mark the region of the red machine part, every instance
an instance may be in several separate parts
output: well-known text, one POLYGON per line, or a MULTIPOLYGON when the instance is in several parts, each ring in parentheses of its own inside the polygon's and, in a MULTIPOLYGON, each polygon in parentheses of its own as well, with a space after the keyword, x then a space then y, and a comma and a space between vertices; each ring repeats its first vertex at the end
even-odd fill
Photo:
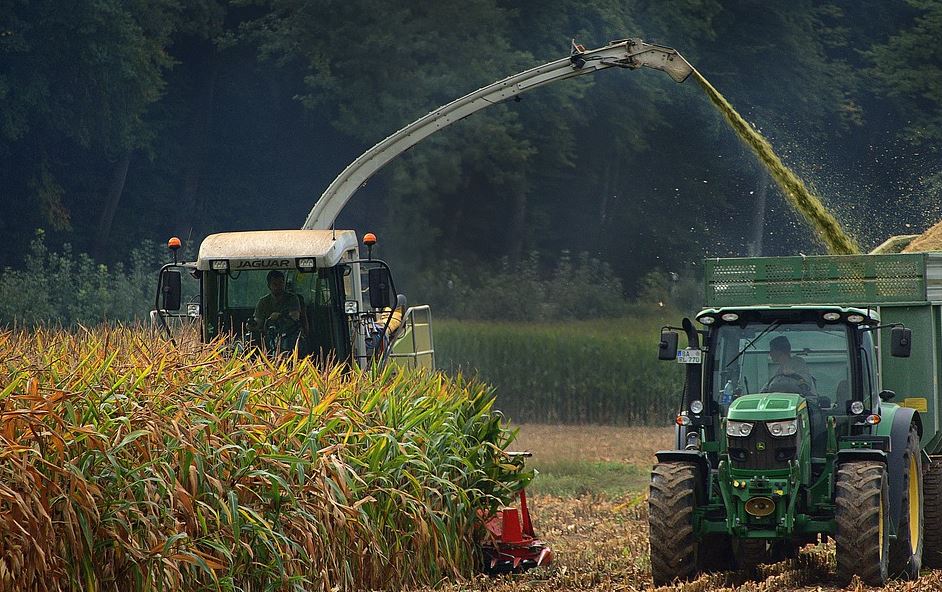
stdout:
POLYGON ((521 572, 538 566, 549 565, 553 560, 552 550, 535 535, 529 513, 525 491, 521 490, 517 495, 520 501, 520 509, 513 507, 504 507, 485 520, 485 528, 488 536, 483 545, 485 571, 492 574, 521 572))

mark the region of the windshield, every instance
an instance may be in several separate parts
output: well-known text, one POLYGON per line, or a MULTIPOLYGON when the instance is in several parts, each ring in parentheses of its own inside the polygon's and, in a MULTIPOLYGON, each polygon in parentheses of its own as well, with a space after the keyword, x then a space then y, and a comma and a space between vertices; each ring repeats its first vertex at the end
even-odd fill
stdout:
POLYGON ((274 272, 267 270, 249 270, 227 273, 208 272, 204 286, 207 335, 211 338, 223 333, 232 333, 255 344, 261 343, 275 334, 289 345, 298 344, 303 355, 333 355, 343 360, 349 353, 349 331, 343 309, 343 285, 338 268, 326 268, 313 272, 302 272, 293 269, 274 272), (274 273, 279 277, 272 282, 273 288, 269 286, 269 273, 274 273))
POLYGON ((832 325, 821 327, 816 323, 780 323, 773 321, 767 323, 756 322, 743 325, 723 325, 717 329, 713 346, 713 357, 707 387, 709 395, 724 415, 729 405, 736 397, 751 393, 768 392, 796 393, 805 396, 817 408, 832 411, 842 410, 851 397, 849 339, 846 325, 832 325))

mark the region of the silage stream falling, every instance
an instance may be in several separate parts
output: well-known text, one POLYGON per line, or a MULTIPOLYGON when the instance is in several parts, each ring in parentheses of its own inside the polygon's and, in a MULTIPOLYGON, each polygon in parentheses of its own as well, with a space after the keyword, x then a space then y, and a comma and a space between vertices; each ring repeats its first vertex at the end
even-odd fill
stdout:
POLYGON ((807 187, 801 178, 783 163, 766 138, 752 127, 733 107, 719 91, 701 74, 694 68, 692 73, 712 102, 723 115, 730 126, 766 167, 782 191, 790 205, 798 211, 813 228, 832 255, 860 254, 860 248, 854 239, 843 229, 838 221, 827 209, 820 198, 807 187))

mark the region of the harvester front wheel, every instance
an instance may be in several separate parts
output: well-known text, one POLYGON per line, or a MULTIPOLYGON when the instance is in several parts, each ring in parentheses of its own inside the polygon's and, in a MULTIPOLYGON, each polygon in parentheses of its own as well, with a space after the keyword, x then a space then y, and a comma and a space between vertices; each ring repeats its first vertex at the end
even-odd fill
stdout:
POLYGON ((838 467, 835 485, 835 502, 837 577, 847 584, 856 573, 869 586, 882 586, 888 579, 889 568, 888 489, 886 466, 879 462, 861 461, 842 464, 838 467))
POLYGON ((681 462, 665 462, 656 464, 652 470, 649 499, 649 530, 650 556, 654 586, 665 586, 676 580, 688 580, 696 576, 698 569, 698 542, 693 526, 693 516, 697 503, 698 473, 695 465, 681 462))
POLYGON ((907 446, 903 456, 903 470, 901 508, 897 538, 890 543, 890 572, 893 576, 911 580, 918 579, 922 563, 924 537, 922 465, 920 437, 914 426, 909 432, 907 446))
POLYGON ((923 476, 924 510, 924 523, 932 525, 930 529, 924 531, 923 564, 927 567, 935 569, 942 568, 942 529, 935 527, 942 523, 942 457, 933 457, 923 476))

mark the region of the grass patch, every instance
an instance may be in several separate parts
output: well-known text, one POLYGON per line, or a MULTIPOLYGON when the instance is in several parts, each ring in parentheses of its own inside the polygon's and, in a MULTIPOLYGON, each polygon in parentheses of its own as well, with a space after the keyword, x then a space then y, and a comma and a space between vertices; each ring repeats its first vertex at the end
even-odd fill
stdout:
POLYGON ((529 462, 528 466, 536 469, 538 474, 528 487, 528 491, 532 493, 562 497, 576 497, 588 495, 610 498, 619 498, 629 494, 639 494, 647 488, 649 478, 650 468, 613 461, 556 460, 545 462, 529 462))

